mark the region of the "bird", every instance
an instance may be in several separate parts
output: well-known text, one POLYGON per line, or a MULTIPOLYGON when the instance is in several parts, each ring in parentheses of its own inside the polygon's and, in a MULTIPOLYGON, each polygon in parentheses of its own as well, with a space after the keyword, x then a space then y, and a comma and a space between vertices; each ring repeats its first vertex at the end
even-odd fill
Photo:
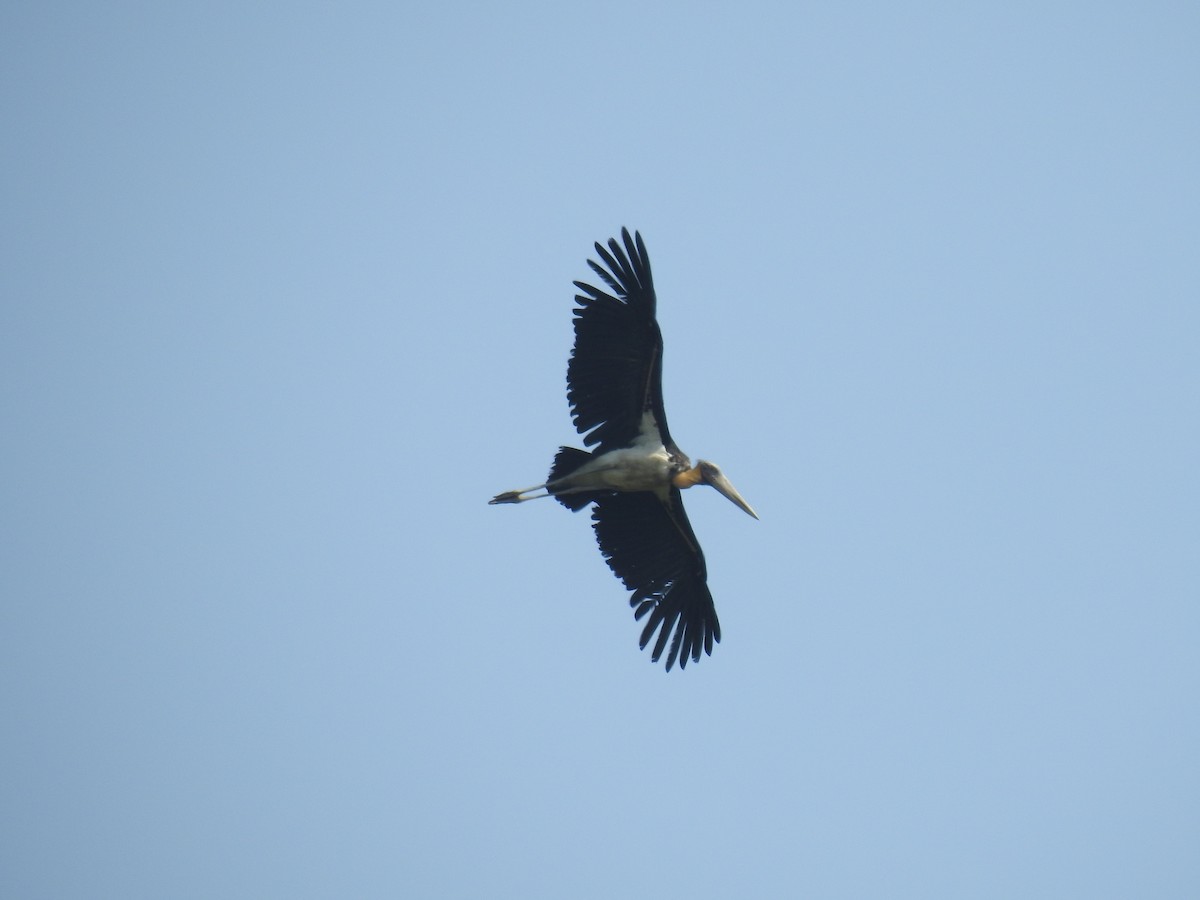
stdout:
POLYGON ((662 393, 663 340, 656 314, 657 302, 648 255, 641 234, 622 227, 621 238, 593 244, 599 260, 587 260, 603 287, 575 280, 574 345, 567 368, 567 395, 573 422, 587 449, 560 446, 545 482, 529 488, 503 492, 490 499, 489 504, 514 504, 550 496, 575 513, 592 504, 592 523, 599 546, 611 570, 627 588, 636 621, 645 620, 638 644, 643 651, 652 641, 651 662, 658 662, 666 651, 665 671, 699 661, 721 638, 720 624, 708 584, 705 558, 682 503, 681 490, 708 484, 756 520, 758 515, 716 464, 705 460, 690 461, 670 437, 662 393))

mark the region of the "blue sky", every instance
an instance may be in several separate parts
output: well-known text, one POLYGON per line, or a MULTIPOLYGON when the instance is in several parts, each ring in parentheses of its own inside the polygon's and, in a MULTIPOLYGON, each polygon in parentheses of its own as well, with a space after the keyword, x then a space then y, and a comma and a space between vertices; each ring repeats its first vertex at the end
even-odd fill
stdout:
POLYGON ((1200 252, 1200 11, 1191 3, 723 5, 12 4, 0 11, 0 414, 0 716, 0 895, 15 897, 1195 897, 1200 890, 1200 252), (625 594, 595 549, 587 518, 550 503, 489 508, 492 494, 541 480, 559 443, 573 443, 564 386, 574 288, 593 245, 625 225, 643 232, 657 277, 671 432, 688 454, 718 461, 762 517, 757 523, 708 490, 686 497, 724 629, 713 657, 666 675, 641 652, 625 594))

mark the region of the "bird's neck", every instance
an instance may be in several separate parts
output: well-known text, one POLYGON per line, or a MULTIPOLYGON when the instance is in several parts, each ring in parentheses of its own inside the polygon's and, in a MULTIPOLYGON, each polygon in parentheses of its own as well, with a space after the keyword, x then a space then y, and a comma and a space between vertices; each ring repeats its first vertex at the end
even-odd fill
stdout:
POLYGON ((672 482, 675 487, 683 489, 702 483, 702 477, 700 468, 698 465, 689 469, 683 470, 672 477, 672 482))

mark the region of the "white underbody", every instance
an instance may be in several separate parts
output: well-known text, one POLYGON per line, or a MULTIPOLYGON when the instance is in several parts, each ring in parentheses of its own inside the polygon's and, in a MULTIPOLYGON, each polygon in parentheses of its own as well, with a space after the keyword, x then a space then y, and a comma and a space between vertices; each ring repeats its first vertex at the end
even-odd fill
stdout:
POLYGON ((613 490, 626 492, 649 491, 665 493, 670 481, 672 460, 661 440, 652 414, 648 412, 644 415, 638 440, 632 446, 607 452, 595 458, 567 476, 552 483, 555 492, 562 493, 592 490, 613 490))

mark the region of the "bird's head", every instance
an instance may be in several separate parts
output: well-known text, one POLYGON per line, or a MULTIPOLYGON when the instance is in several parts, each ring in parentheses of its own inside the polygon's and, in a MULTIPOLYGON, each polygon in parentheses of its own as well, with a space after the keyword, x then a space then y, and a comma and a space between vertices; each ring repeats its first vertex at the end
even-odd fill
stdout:
POLYGON ((757 519, 759 518, 753 509, 734 487, 716 464, 703 460, 698 460, 694 471, 699 475, 696 482, 710 485, 748 514, 757 519))

